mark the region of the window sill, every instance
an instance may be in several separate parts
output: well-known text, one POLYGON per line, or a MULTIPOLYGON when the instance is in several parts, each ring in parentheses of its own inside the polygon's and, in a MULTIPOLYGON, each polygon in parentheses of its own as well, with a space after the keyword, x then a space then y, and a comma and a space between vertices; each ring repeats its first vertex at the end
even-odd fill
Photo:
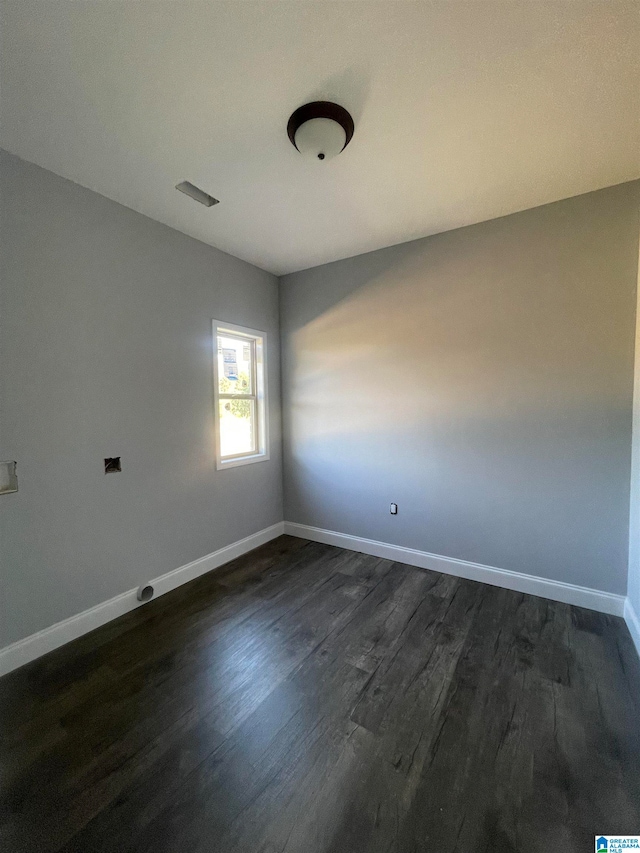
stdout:
POLYGON ((265 461, 269 461, 269 453, 264 452, 251 455, 251 456, 231 458, 224 460, 217 460, 216 465, 217 470, 222 470, 265 461))

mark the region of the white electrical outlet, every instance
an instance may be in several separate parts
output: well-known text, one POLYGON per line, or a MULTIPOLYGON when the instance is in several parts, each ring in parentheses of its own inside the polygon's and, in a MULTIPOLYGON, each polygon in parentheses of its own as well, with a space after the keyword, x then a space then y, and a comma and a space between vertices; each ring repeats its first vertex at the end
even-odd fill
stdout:
POLYGON ((398 505, 395 503, 391 503, 390 506, 390 512, 393 516, 394 515, 398 513, 398 505))

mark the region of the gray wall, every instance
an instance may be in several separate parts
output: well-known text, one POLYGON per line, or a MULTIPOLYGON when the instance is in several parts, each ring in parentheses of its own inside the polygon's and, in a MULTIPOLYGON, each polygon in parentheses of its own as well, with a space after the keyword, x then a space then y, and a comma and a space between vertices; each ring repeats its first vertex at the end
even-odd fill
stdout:
POLYGON ((638 250, 640 181, 600 191, 496 220, 289 275, 281 281, 281 321, 283 348, 285 519, 620 594, 626 591, 627 574, 635 297, 638 250), (400 504, 397 517, 388 514, 391 500, 400 504))
POLYGON ((636 624, 632 631, 640 655, 640 256, 638 262, 638 277, 636 311, 634 388, 631 475, 629 556, 628 587, 628 602, 633 610, 633 618, 636 624))
MULTIPOLYGON (((270 275, 28 163, 0 153, 2 230, 1 375, 0 459, 17 459, 20 492, 0 497, 1 591, 0 646, 6 645, 282 519, 277 279, 270 275), (212 317, 267 331, 269 338, 271 460, 218 473, 215 468, 213 437, 211 323, 212 317), (105 476, 102 458, 113 455, 122 456, 123 473, 105 476)), ((201 213, 215 221, 216 210, 201 213)))

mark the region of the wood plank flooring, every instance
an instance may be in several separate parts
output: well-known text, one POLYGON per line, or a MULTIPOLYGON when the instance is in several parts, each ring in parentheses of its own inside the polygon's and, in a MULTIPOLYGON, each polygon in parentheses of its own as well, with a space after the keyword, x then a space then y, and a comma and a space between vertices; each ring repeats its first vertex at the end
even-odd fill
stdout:
POLYGON ((0 680, 0 850, 15 853, 62 851, 69 853, 174 853, 427 853, 546 853, 551 850, 591 852, 595 833, 640 834, 640 664, 621 619, 302 540, 283 537, 177 590, 0 680))

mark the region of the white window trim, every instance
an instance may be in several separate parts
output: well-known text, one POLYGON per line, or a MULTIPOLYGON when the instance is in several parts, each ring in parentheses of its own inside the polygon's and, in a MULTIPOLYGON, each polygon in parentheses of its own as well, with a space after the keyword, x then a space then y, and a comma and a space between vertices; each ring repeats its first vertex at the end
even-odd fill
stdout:
POLYGON ((269 460, 270 456, 267 377, 267 336, 265 332, 214 319, 212 323, 213 363, 213 389, 216 455, 216 469, 221 470, 269 460), (220 441, 218 348, 218 335, 227 331, 233 335, 255 341, 256 369, 256 402, 259 452, 249 455, 222 459, 220 441))

